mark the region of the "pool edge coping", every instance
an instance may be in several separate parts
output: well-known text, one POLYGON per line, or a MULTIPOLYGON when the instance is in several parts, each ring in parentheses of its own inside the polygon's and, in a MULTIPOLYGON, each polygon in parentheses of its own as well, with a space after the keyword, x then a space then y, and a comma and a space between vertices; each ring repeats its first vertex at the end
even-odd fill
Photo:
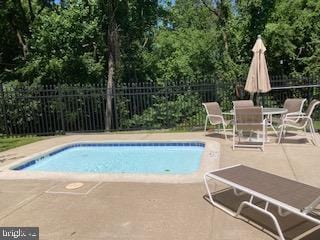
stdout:
POLYGON ((210 171, 218 167, 220 159, 220 143, 209 139, 172 140, 174 139, 166 140, 156 140, 117 140, 73 141, 68 143, 57 145, 48 149, 17 160, 0 168, 0 179, 5 180, 12 179, 19 180, 17 179, 50 180, 81 181, 121 182, 132 182, 155 183, 191 183, 202 182, 203 176, 205 172, 210 171), (78 144, 90 144, 113 143, 136 143, 134 142, 153 143, 157 142, 162 143, 170 142, 187 143, 193 142, 200 143, 205 143, 204 150, 201 156, 200 165, 199 169, 196 172, 188 174, 142 174, 136 173, 132 174, 126 173, 80 173, 38 172, 31 172, 15 170, 11 168, 22 165, 36 158, 40 158, 60 149, 69 147, 78 144))

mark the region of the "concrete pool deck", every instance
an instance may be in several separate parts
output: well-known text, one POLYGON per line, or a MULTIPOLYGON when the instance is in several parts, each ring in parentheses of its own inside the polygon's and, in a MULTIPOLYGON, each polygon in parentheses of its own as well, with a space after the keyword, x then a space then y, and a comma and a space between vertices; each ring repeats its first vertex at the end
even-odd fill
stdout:
MULTIPOLYGON (((232 217, 211 206, 204 198, 206 191, 203 183, 174 184, 152 183, 106 182, 86 182, 82 188, 71 190, 64 189, 69 182, 61 179, 41 180, 11 180, 1 179, 0 184, 0 226, 34 226, 40 228, 40 239, 128 239, 144 239, 211 240, 223 240, 244 239, 249 240, 266 239, 273 239, 270 235, 246 222, 232 217)), ((192 133, 154 133, 132 134, 101 134, 60 136, 51 138, 0 153, 0 167, 32 154, 72 141, 109 140, 180 140, 207 139, 216 141, 220 143, 221 152, 219 167, 223 167, 241 163, 263 170, 320 187, 320 148, 310 144, 288 143, 279 145, 275 144, 267 144, 264 152, 257 150, 231 150, 231 140, 224 140, 212 135, 204 137, 202 132, 192 133)), ((301 239, 308 240, 320 240, 320 229, 301 239)), ((287 235, 294 235, 295 230, 291 228, 287 235)))

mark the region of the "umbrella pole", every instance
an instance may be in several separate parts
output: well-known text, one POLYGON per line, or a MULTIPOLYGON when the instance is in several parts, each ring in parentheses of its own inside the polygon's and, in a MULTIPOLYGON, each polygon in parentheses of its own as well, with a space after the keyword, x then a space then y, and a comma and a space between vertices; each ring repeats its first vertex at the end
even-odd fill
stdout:
POLYGON ((261 104, 260 97, 260 93, 258 92, 257 91, 256 96, 255 95, 255 93, 250 93, 250 100, 254 101, 255 103, 255 105, 260 106, 261 104), (253 97, 255 96, 255 98, 253 97))
POLYGON ((250 94, 250 100, 252 100, 253 102, 254 94, 252 91, 250 94))
POLYGON ((259 91, 258 93, 257 91, 256 98, 256 104, 257 106, 261 106, 260 95, 259 91))

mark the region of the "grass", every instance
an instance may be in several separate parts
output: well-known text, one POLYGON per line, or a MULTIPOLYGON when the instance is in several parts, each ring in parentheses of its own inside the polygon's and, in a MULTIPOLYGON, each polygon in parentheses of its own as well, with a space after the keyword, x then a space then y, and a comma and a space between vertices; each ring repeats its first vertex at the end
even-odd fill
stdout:
POLYGON ((43 137, 38 137, 34 136, 36 137, 16 137, 0 138, 0 152, 3 151, 17 147, 35 142, 41 140, 46 139, 43 137))

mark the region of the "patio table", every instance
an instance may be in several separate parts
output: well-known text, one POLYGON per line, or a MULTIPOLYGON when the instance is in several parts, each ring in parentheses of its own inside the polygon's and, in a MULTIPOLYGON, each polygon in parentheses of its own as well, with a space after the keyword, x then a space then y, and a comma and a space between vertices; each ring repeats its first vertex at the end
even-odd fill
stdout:
POLYGON ((285 113, 288 111, 286 108, 263 108, 263 114, 268 115, 284 114, 285 113))
MULTIPOLYGON (((287 113, 289 111, 285 108, 263 108, 263 115, 265 115, 267 119, 267 126, 272 128, 272 129, 278 137, 278 133, 272 123, 272 116, 275 115, 279 115, 287 113)), ((230 114, 233 115, 234 115, 234 110, 230 110, 230 114)))
POLYGON ((278 115, 287 113, 289 111, 285 108, 263 108, 263 114, 267 116, 268 123, 267 123, 269 127, 271 127, 278 137, 278 133, 274 127, 272 123, 272 116, 274 115, 278 115))

